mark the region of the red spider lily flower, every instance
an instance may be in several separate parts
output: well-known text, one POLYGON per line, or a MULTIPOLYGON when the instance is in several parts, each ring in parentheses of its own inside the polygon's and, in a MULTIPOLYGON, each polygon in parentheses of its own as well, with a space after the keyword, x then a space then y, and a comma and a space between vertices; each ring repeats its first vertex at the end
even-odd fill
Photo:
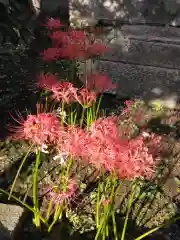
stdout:
POLYGON ((73 30, 68 32, 68 43, 63 46, 61 50, 62 56, 62 57, 66 58, 73 59, 81 61, 81 60, 85 60, 93 56, 96 56, 101 54, 109 50, 104 44, 98 43, 92 43, 93 41, 92 37, 87 35, 85 32, 86 31, 78 30, 73 30))
POLYGON ((52 92, 52 98, 58 101, 61 101, 65 103, 69 104, 73 102, 77 101, 77 88, 74 87, 72 83, 68 82, 61 82, 63 83, 58 83, 52 86, 49 90, 53 91, 52 92))
POLYGON ((109 204, 110 204, 110 199, 106 199, 103 201, 103 205, 106 206, 109 204))
POLYGON ((135 102, 131 100, 128 100, 124 102, 126 106, 122 111, 121 115, 122 114, 123 115, 127 113, 131 112, 133 106, 135 102))
POLYGON ((49 18, 48 17, 46 24, 43 25, 45 26, 50 30, 55 30, 60 28, 64 26, 60 20, 59 19, 49 18))
POLYGON ((105 91, 114 89, 118 87, 118 85, 112 83, 112 81, 110 77, 105 74, 91 73, 93 74, 89 74, 86 78, 87 84, 87 88, 95 91, 98 93, 101 93, 105 91))
POLYGON ((88 142, 87 135, 85 131, 82 128, 71 125, 64 128, 64 133, 62 133, 58 141, 57 147, 57 151, 60 152, 65 152, 72 156, 80 158, 82 157, 82 152, 83 154, 86 150, 87 152, 88 142))
MULTIPOLYGON (((148 146, 146 142, 144 137, 139 137, 129 141, 127 140, 122 140, 118 134, 117 122, 117 118, 110 117, 106 118, 101 118, 94 122, 89 130, 89 141, 87 141, 88 148, 82 154, 82 159, 86 159, 90 163, 94 165, 99 171, 102 167, 106 170, 116 172, 120 178, 124 178, 130 180, 139 177, 147 178, 148 179, 152 177, 156 167, 157 161, 157 157, 148 146)), ((158 140, 153 143, 157 144, 158 140)))
POLYGON ((46 74, 41 73, 38 79, 37 87, 38 86, 40 88, 50 89, 59 82, 58 81, 58 80, 56 75, 50 73, 46 73, 46 74))
POLYGON ((69 204, 72 200, 72 199, 76 197, 76 193, 78 189, 78 185, 76 181, 73 179, 68 179, 67 181, 67 185, 64 190, 57 186, 51 187, 48 192, 47 195, 47 196, 51 201, 52 199, 53 204, 56 205, 65 204, 69 204))
POLYGON ((93 103, 96 102, 96 93, 94 91, 90 91, 86 88, 83 88, 79 90, 77 100, 84 108, 88 108, 88 107, 92 106, 93 103))
POLYGON ((75 43, 70 43, 68 44, 62 48, 61 49, 61 56, 62 58, 66 58, 68 59, 81 61, 89 58, 88 52, 86 50, 85 46, 83 44, 75 43))
POLYGON ((40 113, 36 115, 28 115, 26 120, 25 120, 21 118, 19 122, 20 124, 21 125, 16 127, 9 129, 15 133, 12 136, 12 138, 17 140, 22 139, 27 140, 31 142, 36 145, 40 146, 48 144, 52 144, 56 143, 59 137, 60 130, 60 126, 59 122, 54 114, 50 113, 40 113))
POLYGON ((119 133, 117 125, 118 125, 118 117, 116 116, 110 116, 108 117, 100 118, 92 123, 91 127, 90 128, 91 136, 101 138, 99 139, 104 140, 104 138, 108 137, 107 139, 111 138, 112 139, 119 139, 119 133))
POLYGON ((69 32, 69 36, 70 42, 74 42, 75 44, 75 42, 82 43, 82 44, 86 42, 87 42, 88 39, 86 34, 85 31, 81 30, 72 30, 70 31, 69 32))
POLYGON ((61 52, 59 48, 49 48, 45 50, 41 53, 42 58, 45 62, 49 62, 53 60, 57 60, 61 55, 61 52))
POLYGON ((62 45, 63 44, 68 44, 68 34, 69 33, 60 31, 57 31, 53 32, 50 36, 51 40, 52 38, 52 43, 54 47, 58 47, 62 45))
POLYGON ((133 179, 141 177, 148 179, 152 178, 153 175, 155 171, 156 165, 156 159, 154 159, 154 157, 149 151, 148 147, 141 136, 137 138, 129 141, 128 149, 122 153, 119 159, 116 163, 116 170, 120 178, 131 179, 133 179))
POLYGON ((101 55, 111 50, 111 49, 104 44, 102 43, 94 42, 96 43, 91 44, 88 46, 88 50, 87 50, 89 54, 89 56, 94 56, 101 55))

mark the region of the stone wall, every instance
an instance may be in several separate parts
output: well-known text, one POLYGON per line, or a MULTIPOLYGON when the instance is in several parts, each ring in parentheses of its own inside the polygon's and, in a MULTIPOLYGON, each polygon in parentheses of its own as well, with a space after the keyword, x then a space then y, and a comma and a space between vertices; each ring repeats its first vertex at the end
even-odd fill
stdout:
POLYGON ((176 22, 176 24, 179 23, 180 0, 69 0, 70 12, 71 19, 76 18, 84 18, 88 19, 91 18, 100 19, 121 20, 125 20, 133 22, 143 22, 166 23, 164 24, 176 22))

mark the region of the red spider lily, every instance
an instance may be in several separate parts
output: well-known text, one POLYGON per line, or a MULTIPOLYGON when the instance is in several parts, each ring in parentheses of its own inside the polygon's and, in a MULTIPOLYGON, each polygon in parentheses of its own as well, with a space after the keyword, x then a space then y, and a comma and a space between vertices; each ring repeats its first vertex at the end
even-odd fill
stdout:
POLYGON ((88 39, 86 34, 85 31, 81 30, 72 30, 70 31, 69 32, 69 36, 70 42, 74 42, 83 43, 87 42, 88 39))
POLYGON ((41 146, 45 144, 55 144, 57 141, 60 131, 60 126, 59 122, 54 114, 50 113, 40 113, 36 115, 28 115, 26 120, 25 120, 21 118, 19 121, 20 126, 15 127, 10 129, 10 130, 14 132, 12 136, 12 138, 17 140, 22 139, 27 140, 31 142, 36 145, 41 146))
POLYGON ((52 199, 53 204, 57 205, 70 203, 71 202, 73 198, 75 198, 77 190, 78 190, 78 186, 77 182, 73 179, 68 179, 66 188, 65 189, 65 190, 60 189, 58 186, 51 187, 48 192, 47 195, 47 196, 51 201, 52 199))
POLYGON ((46 24, 43 25, 45 26, 50 30, 55 30, 61 28, 63 26, 64 26, 59 19, 49 18, 48 17, 46 24))
POLYGON ((89 74, 86 78, 87 84, 87 88, 95 91, 98 93, 101 93, 105 91, 114 89, 118 87, 118 85, 112 83, 112 81, 110 77, 105 74, 93 73, 91 74, 89 74))
MULTIPOLYGON (((138 177, 151 178, 155 170, 157 161, 157 157, 148 146, 147 142, 146 142, 144 137, 139 137, 129 141, 121 139, 118 134, 117 122, 117 118, 111 117, 99 119, 93 123, 90 129, 89 136, 89 141, 87 141, 88 146, 86 151, 82 152, 82 158, 86 159, 90 163, 96 166, 97 169, 101 169, 103 167, 108 171, 115 171, 120 178, 133 179, 138 177)), ((159 138, 155 141, 150 143, 155 146, 158 143, 159 139, 159 138)))
POLYGON ((126 106, 122 111, 121 115, 122 114, 123 115, 130 112, 131 111, 133 106, 135 102, 131 100, 128 100, 124 102, 126 106))
POLYGON ((77 100, 84 108, 88 108, 88 107, 92 106, 92 105, 96 100, 96 93, 94 91, 90 91, 86 88, 83 88, 79 90, 77 100))
POLYGON ((52 86, 50 89, 51 90, 53 95, 52 94, 52 98, 58 101, 61 101, 65 103, 69 104, 73 102, 77 101, 77 88, 74 87, 72 83, 68 82, 61 82, 63 83, 58 83, 52 86))
POLYGON ((59 82, 58 81, 58 80, 56 75, 50 73, 46 73, 46 74, 41 73, 38 79, 38 81, 37 86, 41 88, 50 89, 59 82))
POLYGON ((58 152, 65 152, 72 156, 80 158, 85 151, 87 152, 88 142, 88 140, 86 132, 81 128, 74 126, 71 125, 65 128, 64 129, 64 133, 62 134, 61 135, 58 141, 57 148, 58 152))
POLYGON ((128 147, 126 151, 122 153, 119 159, 117 159, 116 164, 116 170, 120 178, 131 179, 132 179, 139 177, 144 177, 148 179, 152 177, 156 167, 156 160, 155 160, 153 155, 150 153, 148 148, 142 137, 137 138, 129 141, 128 147))
POLYGON ((60 31, 57 31, 53 32, 50 36, 51 40, 52 38, 52 43, 54 47, 58 47, 62 45, 63 44, 68 44, 68 34, 69 33, 60 31))
POLYGON ((70 43, 68 44, 62 48, 61 49, 61 57, 64 58, 70 59, 73 60, 77 60, 81 61, 89 58, 88 52, 86 50, 84 45, 77 43, 70 43))
POLYGON ((99 55, 109 50, 104 44, 98 43, 93 43, 93 41, 90 35, 89 36, 84 32, 86 31, 78 30, 72 30, 66 33, 56 32, 51 35, 51 37, 53 40, 54 46, 57 46, 62 45, 61 50, 61 57, 63 58, 67 58, 77 60, 84 60, 90 58, 90 57, 99 55))
POLYGON ((119 139, 119 134, 117 126, 118 122, 118 117, 114 116, 110 116, 108 117, 100 118, 92 123, 92 124, 90 128, 91 134, 91 136, 96 137, 97 137, 102 140, 106 137, 109 137, 106 139, 119 139))
POLYGON ((42 58, 45 62, 49 62, 53 60, 57 60, 61 55, 61 52, 59 48, 49 48, 45 50, 41 53, 42 58))
POLYGON ((88 47, 88 50, 89 56, 95 56, 103 54, 111 50, 111 49, 104 44, 96 42, 92 44, 91 43, 88 47))
MULTIPOLYGON (((82 61, 82 60, 86 60, 94 56, 96 56, 103 53, 102 52, 102 50, 100 54, 100 49, 98 52, 98 49, 94 49, 94 47, 97 45, 93 44, 89 44, 85 42, 76 42, 72 41, 65 46, 61 48, 61 57, 71 59, 82 61)), ((106 49, 105 46, 104 49, 106 49)))

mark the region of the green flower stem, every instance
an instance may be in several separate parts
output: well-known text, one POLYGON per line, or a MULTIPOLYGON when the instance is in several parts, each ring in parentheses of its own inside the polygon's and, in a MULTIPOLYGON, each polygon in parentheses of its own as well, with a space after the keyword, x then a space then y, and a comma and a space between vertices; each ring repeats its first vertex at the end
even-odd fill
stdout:
POLYGON ((112 214, 113 228, 113 229, 115 240, 118 240, 117 225, 116 224, 115 214, 115 210, 113 206, 112 214))
POLYGON ((95 116, 95 120, 96 120, 98 116, 101 103, 102 99, 102 94, 99 99, 96 111, 95 116))
MULTIPOLYGON (((101 191, 100 186, 100 182, 98 185, 98 194, 97 198, 96 215, 96 221, 97 231, 95 240, 97 240, 99 237, 101 233, 104 240, 104 236, 107 237, 109 236, 109 228, 108 223, 110 215, 114 214, 113 213, 112 211, 114 202, 115 190, 117 182, 117 180, 116 178, 113 174, 109 176, 102 195, 100 199, 100 195, 101 191), (104 214, 100 224, 100 213, 101 205, 106 195, 106 192, 108 188, 111 184, 109 183, 112 183, 112 188, 111 193, 109 197, 109 202, 107 206, 105 204, 104 209, 104 214)), ((116 229, 116 224, 115 227, 116 229)))
POLYGON ((48 208, 46 216, 46 219, 48 222, 51 215, 52 208, 53 204, 53 201, 52 198, 48 204, 48 208))
POLYGON ((100 186, 100 182, 99 180, 98 187, 97 197, 96 212, 96 227, 99 228, 99 224, 100 214, 100 204, 101 206, 100 199, 101 190, 100 186))
POLYGON ((180 219, 180 217, 179 217, 172 219, 172 220, 160 225, 160 226, 154 228, 145 233, 140 236, 134 239, 136 240, 140 240, 146 237, 156 231, 162 228, 164 228, 180 219))
POLYGON ((61 126, 64 126, 64 102, 62 102, 61 107, 62 116, 61 117, 61 126))
POLYGON ((90 108, 88 108, 87 111, 87 125, 86 123, 87 130, 89 128, 93 121, 92 113, 92 109, 90 108))
POLYGON ((52 232, 51 231, 53 227, 61 216, 62 216, 62 211, 63 207, 62 209, 62 204, 59 206, 57 206, 56 211, 55 213, 53 222, 51 223, 48 229, 48 232, 52 232))
POLYGON ((83 107, 81 118, 80 123, 80 127, 82 128, 85 114, 85 109, 87 108, 83 107))
POLYGON ((39 168, 40 160, 41 153, 39 149, 38 152, 36 156, 36 161, 34 170, 33 179, 33 200, 34 208, 36 212, 34 214, 34 222, 36 226, 36 227, 40 227, 39 211, 38 194, 38 188, 37 184, 38 180, 38 172, 39 168))
POLYGON ((22 168, 28 156, 34 145, 31 145, 23 159, 19 167, 13 182, 11 188, 10 193, 8 199, 9 200, 10 200, 15 186, 16 182, 21 170, 22 170, 22 168))
MULTIPOLYGON (((10 197, 26 208, 30 211, 34 213, 35 215, 37 213, 35 209, 31 207, 27 204, 23 202, 19 199, 13 195, 10 197)), ((46 219, 44 219, 40 214, 39 217, 40 219, 48 228, 49 226, 47 222, 46 219)), ((10 195, 8 192, 0 188, 0 192, 8 196, 10 195)))
POLYGON ((136 186, 137 185, 133 184, 131 192, 131 194, 128 204, 128 208, 126 214, 125 221, 123 226, 122 237, 121 235, 121 240, 124 240, 125 238, 126 231, 127 227, 128 220, 131 209, 131 208, 134 198, 136 186))

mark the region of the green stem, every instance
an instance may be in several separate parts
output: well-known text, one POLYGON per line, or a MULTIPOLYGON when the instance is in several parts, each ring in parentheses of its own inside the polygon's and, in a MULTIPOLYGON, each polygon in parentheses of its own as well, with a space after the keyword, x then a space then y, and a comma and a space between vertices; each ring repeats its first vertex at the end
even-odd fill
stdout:
POLYGON ((113 206, 112 218, 113 224, 113 229, 115 240, 118 240, 117 225, 116 224, 115 214, 115 210, 113 206))
POLYGON ((33 179, 33 199, 34 209, 36 210, 36 214, 34 214, 34 221, 37 227, 41 226, 40 225, 39 218, 39 211, 38 207, 39 209, 38 196, 38 173, 40 161, 40 157, 41 153, 39 149, 38 152, 36 156, 36 161, 34 170, 33 179))
POLYGON ((100 212, 100 203, 101 205, 100 200, 100 195, 101 191, 100 186, 100 182, 99 180, 98 187, 97 199, 96 210, 96 225, 97 229, 99 226, 100 212))
POLYGON ((52 229, 55 224, 58 220, 59 217, 62 213, 62 205, 57 207, 58 208, 55 214, 54 220, 53 221, 50 225, 48 229, 48 232, 51 232, 52 229))
POLYGON ((62 114, 61 119, 61 126, 64 126, 64 102, 62 102, 61 109, 62 114))
MULTIPOLYGON (((23 202, 19 199, 13 195, 12 194, 11 198, 18 202, 20 204, 25 207, 29 210, 35 214, 36 212, 36 210, 35 209, 31 207, 27 204, 23 202)), ((40 215, 39 216, 40 220, 48 227, 48 224, 46 220, 40 215)), ((9 193, 6 191, 0 188, 0 192, 1 192, 6 195, 9 196, 9 193)))
POLYGON ((81 129, 83 124, 85 112, 85 108, 83 107, 81 118, 80 123, 80 124, 81 129))
POLYGON ((99 99, 97 107, 95 116, 95 120, 96 120, 98 115, 101 103, 102 99, 102 94, 99 99))
POLYGON ((28 156, 34 145, 31 145, 23 159, 19 167, 13 182, 10 192, 8 199, 9 200, 10 200, 15 186, 16 182, 21 170, 22 170, 22 168, 28 156))
POLYGON ((130 198, 128 203, 128 207, 126 215, 125 220, 123 227, 123 231, 122 233, 121 240, 124 240, 125 238, 126 231, 127 227, 128 220, 131 209, 131 208, 134 198, 136 185, 133 184, 130 198))
POLYGON ((146 237, 156 231, 162 228, 166 227, 171 224, 175 222, 180 219, 180 217, 176 217, 178 218, 175 218, 170 221, 160 225, 160 226, 154 228, 145 233, 140 236, 134 239, 136 240, 140 240, 146 237))
POLYGON ((46 220, 48 221, 51 215, 52 208, 53 204, 53 200, 51 199, 48 205, 48 208, 46 216, 46 220))

